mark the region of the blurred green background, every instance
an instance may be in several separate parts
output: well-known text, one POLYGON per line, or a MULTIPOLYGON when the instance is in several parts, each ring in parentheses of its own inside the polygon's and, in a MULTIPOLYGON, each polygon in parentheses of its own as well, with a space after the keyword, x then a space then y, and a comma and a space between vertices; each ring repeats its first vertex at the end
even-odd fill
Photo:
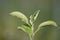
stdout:
POLYGON ((17 30, 17 26, 21 25, 22 24, 24 23, 22 22, 17 18, 10 15, 8 14, 14 11, 19 11, 23 13, 24 14, 29 18, 29 16, 35 12, 37 10, 41 10, 41 11, 38 17, 36 22, 35 23, 35 28, 36 30, 39 24, 40 23, 47 20, 52 20, 56 21, 56 22, 58 25, 57 29, 56 27, 53 27, 49 26, 48 28, 48 26, 39 31, 35 36, 35 40, 60 40, 60 26, 59 28, 60 24, 60 17, 59 19, 60 15, 60 0, 0 0, 0 40, 29 40, 29 38, 27 34, 20 30, 17 30))

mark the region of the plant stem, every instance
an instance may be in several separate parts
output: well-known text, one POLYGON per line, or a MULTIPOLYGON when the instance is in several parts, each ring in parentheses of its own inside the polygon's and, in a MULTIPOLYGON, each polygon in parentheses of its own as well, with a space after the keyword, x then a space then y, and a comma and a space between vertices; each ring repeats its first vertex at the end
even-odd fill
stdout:
POLYGON ((32 24, 32 35, 31 40, 34 40, 34 24, 32 24))

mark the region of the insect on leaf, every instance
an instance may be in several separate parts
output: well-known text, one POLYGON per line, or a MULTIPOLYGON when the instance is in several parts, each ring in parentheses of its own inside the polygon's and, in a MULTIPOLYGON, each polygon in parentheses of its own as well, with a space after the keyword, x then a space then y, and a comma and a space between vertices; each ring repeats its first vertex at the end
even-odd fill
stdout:
POLYGON ((19 18, 24 22, 28 24, 28 18, 22 13, 18 11, 17 11, 10 13, 10 15, 15 16, 19 18))
POLYGON ((39 31, 41 27, 45 26, 50 25, 57 27, 57 26, 56 22, 52 21, 46 21, 42 23, 41 23, 35 33, 39 31))
POLYGON ((25 32, 30 36, 32 35, 32 32, 31 27, 30 27, 26 25, 23 25, 17 28, 20 29, 24 31, 25 32))

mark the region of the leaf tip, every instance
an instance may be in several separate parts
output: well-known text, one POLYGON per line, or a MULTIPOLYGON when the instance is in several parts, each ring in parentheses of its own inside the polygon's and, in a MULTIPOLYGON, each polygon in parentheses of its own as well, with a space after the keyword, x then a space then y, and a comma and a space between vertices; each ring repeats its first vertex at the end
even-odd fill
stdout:
POLYGON ((18 31, 20 28, 21 27, 17 27, 18 31))
POLYGON ((11 12, 10 15, 15 16, 19 14, 21 12, 17 11, 13 11, 15 12, 11 12))
POLYGON ((41 28, 42 26, 51 25, 57 27, 57 23, 54 21, 48 20, 50 21, 46 21, 40 24, 41 28))

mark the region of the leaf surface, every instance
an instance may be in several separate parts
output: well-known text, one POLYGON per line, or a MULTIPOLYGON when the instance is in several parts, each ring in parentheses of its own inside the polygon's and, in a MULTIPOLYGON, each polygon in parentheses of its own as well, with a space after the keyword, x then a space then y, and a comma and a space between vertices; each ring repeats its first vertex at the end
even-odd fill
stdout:
POLYGON ((42 28, 40 27, 48 26, 46 25, 51 25, 57 27, 57 26, 56 22, 52 21, 46 21, 42 23, 38 26, 38 29, 34 32, 36 33, 42 28))
POLYGON ((17 11, 10 13, 10 15, 15 16, 19 18, 24 22, 28 24, 28 18, 22 13, 18 11, 17 11))
POLYGON ((24 31, 25 32, 30 36, 32 35, 32 32, 31 27, 24 25, 21 26, 17 28, 20 29, 24 31))

